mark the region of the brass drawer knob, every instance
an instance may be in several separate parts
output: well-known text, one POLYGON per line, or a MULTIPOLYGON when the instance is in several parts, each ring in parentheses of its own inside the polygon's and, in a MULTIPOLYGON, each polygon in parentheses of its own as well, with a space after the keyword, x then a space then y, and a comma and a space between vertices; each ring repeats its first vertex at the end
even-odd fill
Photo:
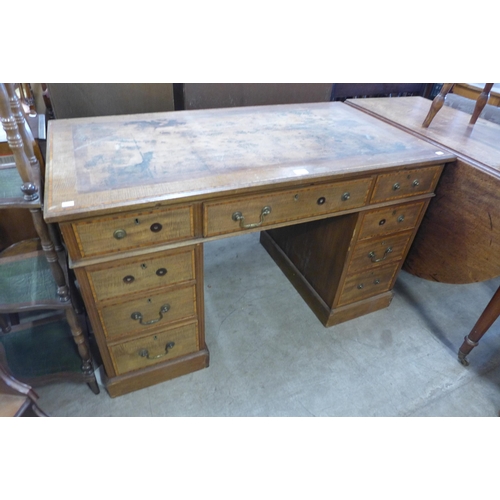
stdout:
POLYGON ((397 220, 398 223, 400 223, 404 221, 405 217, 404 215, 400 215, 397 220))
POLYGON ((162 276, 166 275, 167 273, 167 269, 165 268, 160 268, 156 271, 156 275, 161 277, 162 276))
POLYGON ((132 283, 135 279, 134 276, 130 275, 128 275, 124 277, 123 280, 124 283, 128 284, 132 283))
POLYGON ((350 194, 349 192, 345 192, 342 196, 342 198, 341 196, 342 201, 346 201, 350 199, 350 194))
POLYGON ((324 204, 326 202, 326 198, 325 197, 321 197, 317 200, 317 204, 320 205, 324 204))
POLYGON ((125 230, 123 229, 118 229, 114 231, 113 235, 115 239, 120 240, 126 237, 127 234, 125 230))
POLYGON ((379 280, 378 278, 374 280, 374 284, 376 285, 380 284, 380 278, 379 280))
POLYGON ((412 184, 413 188, 414 187, 420 186, 418 185, 420 184, 418 179, 415 179, 412 184))
POLYGON ((271 213, 271 206, 266 206, 262 208, 260 216, 260 221, 256 223, 244 224, 244 217, 242 213, 238 211, 232 214, 232 220, 239 223, 240 228, 247 229, 255 228, 261 226, 264 220, 264 217, 271 213))
POLYGON ((146 349, 140 349, 138 352, 139 356, 144 357, 148 359, 157 359, 162 357, 168 354, 169 350, 170 350, 175 346, 175 342, 168 342, 165 347, 165 352, 162 353, 155 356, 151 356, 149 355, 149 351, 146 349))
POLYGON ((365 284, 361 283, 357 285, 357 288, 361 290, 362 288, 363 290, 364 285, 365 284))
POLYGON ((145 326, 157 323, 158 322, 163 318, 163 314, 167 313, 170 309, 170 305, 168 304, 164 304, 160 309, 158 318, 147 321, 143 321, 143 317, 142 313, 138 312, 135 312, 131 314, 131 319, 139 321, 140 324, 145 326))
POLYGON ((395 183, 392 188, 395 192, 396 191, 400 189, 400 185, 399 183, 395 183))

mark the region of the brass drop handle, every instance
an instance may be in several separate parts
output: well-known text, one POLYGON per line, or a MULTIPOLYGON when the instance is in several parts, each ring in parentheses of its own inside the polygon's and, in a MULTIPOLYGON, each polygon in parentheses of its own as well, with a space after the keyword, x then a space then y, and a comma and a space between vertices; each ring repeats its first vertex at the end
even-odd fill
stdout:
POLYGON ((143 317, 141 313, 140 312, 136 312, 132 313, 131 318, 131 319, 139 321, 140 324, 145 326, 157 323, 158 322, 163 318, 163 314, 167 313, 170 309, 170 305, 168 304, 164 304, 160 309, 159 314, 159 318, 147 321, 143 321, 143 317))
POLYGON ((123 229, 118 229, 114 231, 113 235, 115 239, 120 240, 126 237, 127 234, 125 230, 123 229))
POLYGON ((244 217, 242 213, 238 211, 232 214, 232 220, 238 222, 239 220, 239 225, 241 228, 248 229, 255 228, 261 226, 264 220, 264 217, 271 213, 271 206, 266 206, 262 208, 260 216, 260 221, 256 223, 244 224, 244 217))
POLYGON ((392 247, 388 247, 385 251, 382 257, 377 259, 376 257, 376 253, 373 251, 369 252, 368 256, 371 260, 371 262, 375 263, 380 262, 386 259, 388 255, 388 254, 392 252, 392 247))
POLYGON ((165 352, 162 353, 155 356, 151 356, 149 355, 149 351, 147 349, 143 349, 139 350, 138 354, 142 357, 146 357, 148 359, 152 359, 152 360, 160 358, 168 354, 168 351, 174 347, 176 343, 172 342, 168 342, 165 347, 165 352))

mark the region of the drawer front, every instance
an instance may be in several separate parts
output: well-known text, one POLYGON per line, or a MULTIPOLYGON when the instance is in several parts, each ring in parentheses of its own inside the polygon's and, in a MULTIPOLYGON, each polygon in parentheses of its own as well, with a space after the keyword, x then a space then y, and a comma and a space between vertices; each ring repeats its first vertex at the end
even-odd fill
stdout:
POLYGON ((100 313, 104 332, 108 338, 127 333, 140 333, 149 329, 163 328, 170 322, 196 316, 195 286, 190 286, 156 294, 110 306, 101 307, 100 313))
POLYGON ((159 254, 146 255, 141 258, 127 259, 119 266, 113 266, 113 262, 87 269, 87 275, 97 301, 101 301, 110 298, 157 288, 194 279, 195 275, 194 268, 194 253, 192 249, 174 254, 159 254))
POLYGON ((362 239, 379 236, 407 230, 415 227, 419 219, 420 214, 424 206, 428 202, 422 201, 413 203, 397 205, 364 213, 360 233, 359 239, 362 239))
POLYGON ((207 237, 250 229, 257 227, 265 227, 274 224, 357 208, 363 206, 367 203, 368 194, 373 180, 368 178, 300 189, 251 197, 243 197, 237 200, 222 202, 212 202, 204 204, 204 236, 207 237))
POLYGON ((406 232, 381 238, 371 239, 366 239, 357 243, 353 251, 349 267, 349 273, 355 272, 364 269, 372 269, 393 262, 397 262, 401 260, 404 255, 413 232, 412 230, 406 232))
POLYGON ((182 207, 166 210, 152 210, 100 219, 88 222, 77 222, 73 224, 73 229, 82 257, 102 255, 174 241, 184 240, 194 236, 192 207, 182 207))
POLYGON ((350 274, 346 277, 338 305, 340 306, 345 305, 371 297, 387 291, 392 288, 395 276, 399 267, 399 262, 390 266, 381 267, 373 270, 363 271, 359 273, 350 274))
POLYGON ((433 192, 438 181, 443 165, 410 170, 405 170, 379 175, 377 178, 371 200, 372 203, 381 202, 406 197, 425 194, 433 192))
POLYGON ((195 352, 199 350, 199 344, 197 327, 197 323, 192 323, 187 325, 153 334, 109 347, 111 357, 118 375, 150 366, 162 362, 195 352))

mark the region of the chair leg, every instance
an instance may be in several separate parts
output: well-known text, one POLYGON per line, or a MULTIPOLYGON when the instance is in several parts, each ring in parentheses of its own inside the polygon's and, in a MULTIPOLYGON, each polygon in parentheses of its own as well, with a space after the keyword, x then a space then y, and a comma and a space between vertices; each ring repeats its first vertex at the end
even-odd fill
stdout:
POLYGON ((57 286, 57 293, 61 302, 66 302, 70 300, 70 295, 69 290, 63 270, 59 262, 59 258, 49 234, 48 228, 43 219, 42 213, 40 209, 32 209, 30 210, 37 233, 39 235, 46 258, 49 264, 57 286))
POLYGON ((454 83, 445 83, 441 89, 439 93, 432 102, 431 107, 422 125, 425 129, 428 127, 438 112, 442 107, 445 101, 446 95, 450 92, 454 85, 454 83))
POLYGON ((82 360, 82 371, 86 382, 90 389, 96 394, 100 392, 95 375, 90 352, 90 347, 88 341, 85 337, 79 321, 73 309, 66 309, 66 317, 70 327, 73 337, 73 339, 77 346, 79 354, 82 360))
POLYGON ((486 105, 488 101, 490 92, 494 84, 492 83, 487 83, 478 98, 476 102, 475 108, 469 123, 472 125, 474 125, 486 105))

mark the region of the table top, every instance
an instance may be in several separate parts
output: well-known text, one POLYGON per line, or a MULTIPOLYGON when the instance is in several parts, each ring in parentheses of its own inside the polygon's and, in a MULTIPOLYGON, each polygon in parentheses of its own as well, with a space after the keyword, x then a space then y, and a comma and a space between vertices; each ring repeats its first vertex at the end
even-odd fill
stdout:
POLYGON ((207 199, 222 194, 230 195, 322 181, 334 177, 352 176, 371 170, 423 165, 449 161, 456 157, 451 153, 439 151, 432 145, 340 102, 333 102, 184 111, 58 120, 49 121, 46 173, 45 216, 49 222, 59 222, 125 210, 207 199))
POLYGON ((500 125, 479 118, 474 126, 469 125, 470 115, 466 113, 444 105, 434 118, 428 129, 421 126, 430 108, 431 101, 421 97, 413 96, 411 97, 387 98, 355 99, 346 102, 358 109, 366 111, 380 118, 399 125, 405 129, 424 137, 471 160, 479 163, 492 174, 500 177, 500 125))

